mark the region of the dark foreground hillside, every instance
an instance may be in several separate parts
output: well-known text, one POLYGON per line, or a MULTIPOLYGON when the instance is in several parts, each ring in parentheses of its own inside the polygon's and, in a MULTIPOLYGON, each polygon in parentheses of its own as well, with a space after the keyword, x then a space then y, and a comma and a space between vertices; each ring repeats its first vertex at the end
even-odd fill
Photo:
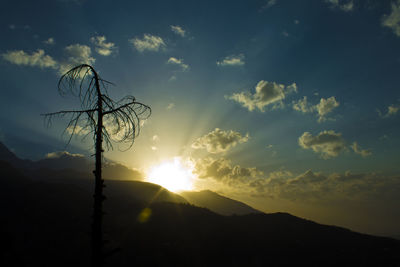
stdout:
MULTIPOLYGON (((182 203, 154 202, 150 204, 129 196, 125 191, 121 194, 114 190, 105 203, 105 238, 109 240, 106 246, 106 251, 121 247, 121 251, 108 257, 106 266, 280 266, 287 265, 326 266, 399 266, 400 258, 400 241, 355 233, 342 228, 321 225, 283 213, 267 214, 254 214, 239 216, 222 216, 205 209, 182 203)), ((0 250, 0 266, 89 266, 89 239, 92 201, 91 192, 83 187, 64 183, 53 183, 33 181, 25 177, 8 163, 0 162, 0 203, 1 213, 0 220, 0 234, 2 238, 0 250)))

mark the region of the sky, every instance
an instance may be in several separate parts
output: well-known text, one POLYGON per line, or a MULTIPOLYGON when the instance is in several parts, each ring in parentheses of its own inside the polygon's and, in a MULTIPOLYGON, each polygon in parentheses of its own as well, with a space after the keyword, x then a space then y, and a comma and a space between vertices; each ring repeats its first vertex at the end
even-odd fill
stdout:
POLYGON ((40 114, 79 107, 78 98, 58 95, 57 84, 62 74, 77 64, 92 64, 102 78, 116 84, 108 89, 110 97, 116 100, 130 94, 153 109, 151 117, 142 123, 141 131, 132 148, 126 151, 116 143, 113 150, 105 153, 106 157, 146 173, 150 169, 167 161, 177 160, 192 172, 196 190, 209 189, 245 202, 265 212, 283 211, 318 222, 343 226, 358 231, 383 235, 400 236, 400 122, 399 72, 400 68, 400 0, 313 0, 293 1, 285 0, 177 1, 131 1, 47 0, 40 1, 2 0, 0 12, 0 82, 0 140, 22 158, 39 159, 50 153, 64 150, 89 156, 93 154, 92 138, 82 139, 78 132, 67 147, 68 131, 62 134, 68 120, 55 120, 50 128, 46 126, 40 114))

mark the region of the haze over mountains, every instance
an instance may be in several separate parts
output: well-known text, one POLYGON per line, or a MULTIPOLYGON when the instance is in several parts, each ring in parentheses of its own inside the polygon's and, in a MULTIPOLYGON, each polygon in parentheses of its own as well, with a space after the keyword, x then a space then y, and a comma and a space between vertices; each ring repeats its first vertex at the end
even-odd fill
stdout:
MULTIPOLYGON (((104 203, 104 231, 107 241, 106 252, 119 247, 123 250, 107 258, 107 266, 282 266, 287 265, 336 266, 396 266, 400 260, 400 241, 394 239, 378 237, 356 233, 340 227, 322 225, 284 213, 267 214, 258 212, 245 204, 225 198, 211 191, 195 192, 185 192, 180 196, 170 192, 157 185, 139 181, 129 181, 107 180, 105 191, 107 199, 104 203), (238 216, 222 216, 212 211, 229 214, 234 212, 238 216), (209 209, 196 207, 189 204, 194 202, 209 209), (248 211, 256 212, 246 215, 239 215, 238 209, 244 214, 248 211)), ((0 234, 3 239, 0 249, 0 263, 4 266, 89 266, 90 230, 92 207, 93 180, 85 178, 87 172, 81 171, 82 177, 74 170, 46 169, 31 169, 31 171, 18 167, 19 159, 6 151, 4 146, 0 146, 0 207, 1 211, 0 234), (8 156, 12 162, 6 162, 8 156)))

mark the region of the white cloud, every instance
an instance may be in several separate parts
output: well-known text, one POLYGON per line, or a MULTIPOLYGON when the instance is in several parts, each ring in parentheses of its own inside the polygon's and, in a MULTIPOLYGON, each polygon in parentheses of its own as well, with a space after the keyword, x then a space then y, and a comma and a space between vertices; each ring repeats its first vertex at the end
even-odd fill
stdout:
POLYGON ((326 115, 333 111, 333 110, 339 106, 339 102, 337 102, 334 96, 331 97, 326 99, 322 98, 320 99, 320 103, 316 105, 316 109, 318 113, 319 117, 318 122, 322 122, 326 120, 326 115))
POLYGON ((258 170, 254 167, 242 167, 239 165, 232 166, 231 161, 223 158, 215 159, 208 157, 206 158, 200 159, 195 162, 194 169, 193 173, 197 174, 198 178, 204 179, 205 178, 210 178, 233 186, 239 182, 247 182, 252 180, 264 174, 262 171, 258 170))
POLYGON ((54 45, 55 43, 55 39, 52 37, 48 38, 48 39, 43 41, 44 44, 49 45, 54 45))
POLYGON ((3 54, 2 55, 3 59, 13 64, 27 66, 34 66, 42 68, 51 68, 56 69, 58 65, 56 61, 50 56, 45 54, 45 50, 39 49, 31 54, 26 53, 23 50, 19 50, 9 51, 3 54))
POLYGON ((63 74, 68 71, 72 68, 78 65, 83 64, 87 64, 91 65, 95 63, 95 58, 92 57, 91 53, 91 49, 89 46, 78 44, 74 44, 66 47, 65 48, 65 52, 67 56, 67 60, 61 63, 60 66, 59 70, 60 74, 63 74))
POLYGON ((225 152, 239 144, 247 142, 250 136, 247 133, 244 137, 238 132, 230 130, 231 131, 224 131, 217 128, 215 130, 199 138, 192 144, 192 148, 197 149, 206 149, 210 153, 220 153, 225 152))
POLYGON ((144 34, 143 38, 141 39, 137 37, 130 39, 129 41, 139 52, 143 52, 147 50, 150 51, 154 51, 156 52, 165 47, 166 47, 166 45, 164 41, 161 37, 149 34, 144 34))
POLYGON ((95 49, 97 53, 103 56, 108 56, 118 51, 118 49, 113 42, 106 42, 106 37, 104 36, 94 36, 96 37, 91 37, 91 42, 95 45, 95 49))
POLYGON ((306 96, 304 96, 303 99, 297 100, 299 101, 294 101, 292 102, 292 106, 294 110, 299 111, 303 113, 310 113, 315 111, 315 106, 309 104, 306 96))
POLYGON ((297 92, 297 85, 294 83, 288 86, 282 84, 278 84, 274 82, 270 82, 261 80, 256 86, 254 95, 249 92, 234 93, 232 96, 226 96, 226 98, 235 101, 239 103, 250 111, 252 111, 257 108, 262 112, 264 112, 266 106, 273 105, 273 108, 283 107, 283 101, 287 95, 293 92, 297 92))
POLYGON ((387 113, 383 115, 381 111, 379 110, 377 110, 378 114, 383 118, 388 118, 388 117, 396 115, 398 113, 400 109, 400 105, 397 105, 393 104, 389 106, 388 106, 387 110, 388 109, 387 113))
POLYGON ((189 65, 185 64, 183 61, 183 59, 178 59, 174 57, 170 57, 167 62, 167 64, 178 65, 180 68, 181 66, 182 71, 186 71, 190 69, 189 65))
POLYGON ((329 3, 332 9, 333 8, 338 8, 342 10, 342 11, 349 12, 353 10, 354 8, 354 0, 345 0, 347 1, 339 0, 325 0, 325 2, 329 3))
POLYGON ((396 35, 400 37, 400 0, 397 0, 397 2, 393 2, 391 5, 391 13, 388 15, 384 15, 383 17, 382 24, 383 26, 391 28, 395 34, 396 35))
POLYGON ((372 154, 371 150, 363 149, 362 150, 360 146, 359 146, 357 142, 353 142, 353 145, 352 143, 351 147, 355 153, 361 155, 362 157, 366 157, 372 155, 372 154))
POLYGON ((331 97, 326 99, 322 98, 321 98, 319 103, 315 105, 309 104, 306 96, 305 96, 301 99, 297 101, 293 101, 292 104, 293 109, 300 112, 305 113, 310 113, 317 112, 319 119, 318 117, 318 122, 322 122, 327 120, 326 116, 330 113, 341 104, 336 100, 334 96, 331 97))
POLYGON ((172 31, 176 34, 182 36, 180 37, 185 37, 186 32, 181 26, 175 25, 177 26, 171 25, 170 27, 172 31))
POLYGON ((244 58, 245 60, 245 56, 243 54, 239 54, 237 55, 232 55, 225 57, 222 61, 218 61, 215 63, 219 66, 243 66, 245 63, 244 58))
POLYGON ((56 152, 47 153, 45 156, 46 159, 54 159, 64 157, 66 156, 71 157, 75 157, 82 158, 85 156, 81 154, 73 154, 69 152, 65 151, 58 151, 56 152))
POLYGON ((331 130, 327 131, 321 131, 318 135, 314 136, 308 132, 304 132, 302 136, 297 140, 300 146, 305 149, 311 149, 315 152, 319 154, 324 159, 328 159, 333 157, 337 157, 340 153, 346 149, 346 145, 341 133, 336 133, 331 130))

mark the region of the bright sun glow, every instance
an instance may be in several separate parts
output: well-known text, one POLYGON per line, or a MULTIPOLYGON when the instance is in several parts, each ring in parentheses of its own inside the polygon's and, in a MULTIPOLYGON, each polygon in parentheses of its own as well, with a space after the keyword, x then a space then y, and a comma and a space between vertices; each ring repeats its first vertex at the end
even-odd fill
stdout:
POLYGON ((153 183, 158 184, 162 186, 170 191, 174 192, 188 190, 193 190, 193 166, 188 163, 183 164, 181 158, 177 157, 170 161, 166 161, 158 165, 151 168, 147 175, 147 181, 153 183))

